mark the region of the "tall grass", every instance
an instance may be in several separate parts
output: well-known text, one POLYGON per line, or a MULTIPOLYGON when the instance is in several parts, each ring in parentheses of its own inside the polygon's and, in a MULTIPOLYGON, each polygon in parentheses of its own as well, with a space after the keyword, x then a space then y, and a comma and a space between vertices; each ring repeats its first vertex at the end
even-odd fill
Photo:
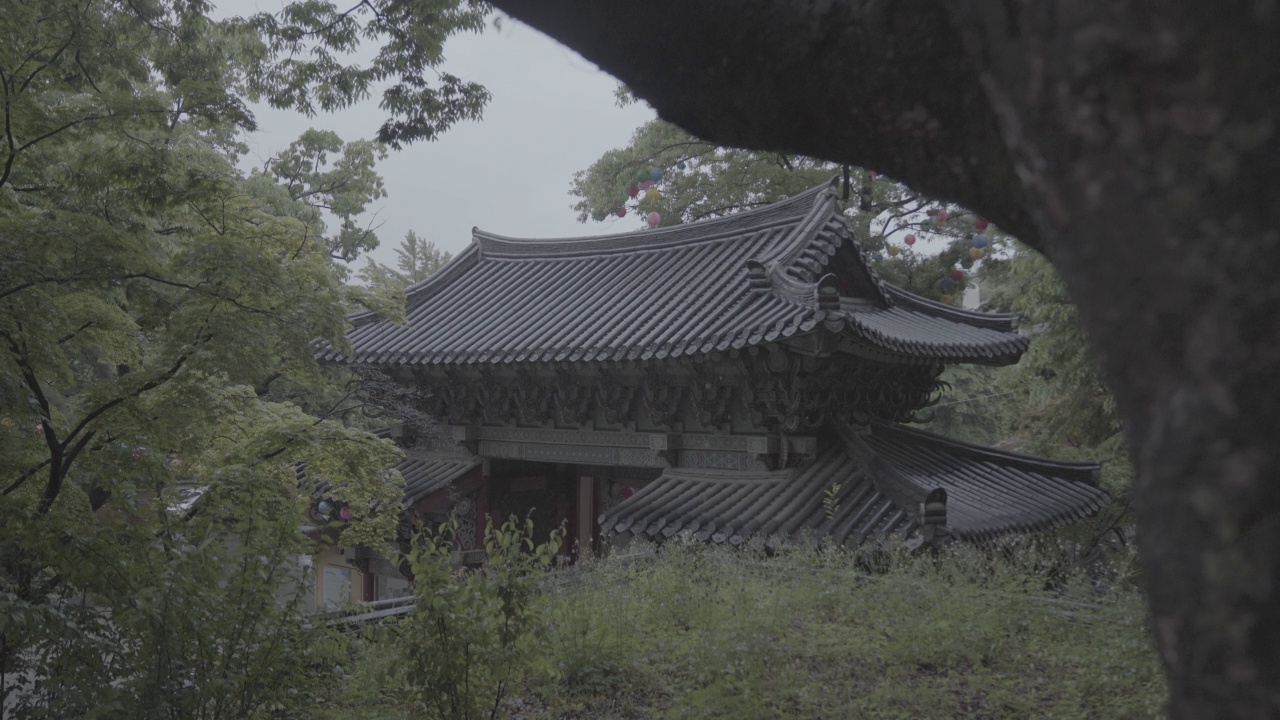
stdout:
MULTIPOLYGON (((1103 583, 1082 573, 1045 572, 1043 555, 1020 547, 996 551, 957 546, 936 556, 913 557, 902 549, 860 553, 805 549, 765 552, 763 546, 734 550, 674 541, 647 553, 590 562, 551 578, 542 599, 547 641, 539 660, 524 672, 504 713, 523 718, 1149 718, 1163 715, 1164 681, 1147 631, 1142 597, 1124 572, 1110 572, 1103 583)), ((393 663, 394 648, 370 647, 366 662, 393 663)), ((395 697, 394 689, 381 688, 382 697, 395 697)))

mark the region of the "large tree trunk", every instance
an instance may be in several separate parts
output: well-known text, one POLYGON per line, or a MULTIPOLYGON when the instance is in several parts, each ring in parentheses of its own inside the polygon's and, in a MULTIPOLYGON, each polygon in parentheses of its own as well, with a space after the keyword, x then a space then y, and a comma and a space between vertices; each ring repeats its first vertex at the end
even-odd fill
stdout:
POLYGON ((1274 0, 1235 3, 1032 0, 748 1, 495 0, 495 5, 565 43, 625 82, 665 117, 708 141, 802 154, 874 168, 927 193, 961 203, 989 217, 1044 253, 1058 266, 1080 308, 1096 354, 1121 406, 1138 473, 1139 523, 1155 636, 1171 681, 1171 710, 1176 718, 1280 717, 1280 318, 1280 5, 1274 0))

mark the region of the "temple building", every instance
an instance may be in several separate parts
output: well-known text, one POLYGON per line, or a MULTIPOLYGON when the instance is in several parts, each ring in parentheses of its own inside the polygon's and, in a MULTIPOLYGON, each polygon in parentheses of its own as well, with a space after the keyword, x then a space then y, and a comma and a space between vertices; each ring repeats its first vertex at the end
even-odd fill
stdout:
POLYGON ((1109 501, 1094 464, 1043 460, 968 444, 905 426, 940 396, 939 374, 949 363, 1014 364, 1029 345, 1012 316, 968 311, 925 299, 882 281, 850 234, 831 183, 747 213, 643 232, 575 239, 513 239, 475 230, 472 245, 432 277, 409 288, 403 326, 371 314, 355 317, 349 354, 324 350, 322 360, 378 368, 399 383, 418 388, 441 427, 430 433, 400 429, 408 513, 427 519, 455 510, 468 528, 463 550, 474 548, 486 518, 531 512, 541 529, 566 523, 573 548, 601 548, 637 537, 659 540, 686 533, 709 542, 739 544, 754 536, 776 543, 826 538, 848 546, 926 530, 966 541, 1047 529, 1093 514, 1109 501))

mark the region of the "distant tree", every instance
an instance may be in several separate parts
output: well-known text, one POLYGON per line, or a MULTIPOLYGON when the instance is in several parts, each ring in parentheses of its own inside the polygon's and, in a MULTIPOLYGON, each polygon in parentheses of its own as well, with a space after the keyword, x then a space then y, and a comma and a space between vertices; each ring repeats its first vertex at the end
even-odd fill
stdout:
POLYGON ((395 291, 402 291, 408 286, 425 279, 445 265, 451 258, 450 253, 437 248, 433 242, 426 240, 410 230, 395 251, 397 255, 396 270, 378 263, 371 258, 366 258, 366 265, 360 269, 358 276, 373 287, 395 291))
MULTIPOLYGON (((841 176, 848 178, 840 203, 855 240, 871 255, 875 268, 890 282, 927 297, 959 305, 976 259, 970 255, 975 216, 957 206, 937 201, 865 168, 842 166, 802 156, 721 147, 695 137, 669 123, 657 119, 638 128, 627 146, 606 152, 588 168, 575 174, 571 189, 580 221, 618 222, 618 213, 637 218, 633 227, 643 227, 648 213, 658 212, 663 226, 722 216, 767 205, 841 176), (955 268, 966 272, 966 282, 947 284, 942 281, 955 268), (918 236, 918 247, 904 243, 906 235, 918 236), (655 168, 661 175, 647 187, 643 187, 655 168), (937 211, 946 211, 945 221, 937 222, 937 211)), ((1007 236, 995 229, 986 232, 983 256, 998 257, 994 252, 1008 245, 1007 236)), ((634 101, 624 88, 619 91, 620 103, 634 101)))

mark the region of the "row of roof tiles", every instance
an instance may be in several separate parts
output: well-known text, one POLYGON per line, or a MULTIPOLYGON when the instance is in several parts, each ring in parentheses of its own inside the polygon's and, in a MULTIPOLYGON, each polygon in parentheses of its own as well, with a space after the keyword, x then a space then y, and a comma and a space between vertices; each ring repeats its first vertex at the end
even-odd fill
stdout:
POLYGON ((476 231, 474 243, 441 271, 409 290, 405 324, 400 327, 370 314, 357 318, 349 337, 354 352, 349 356, 327 348, 322 359, 370 364, 451 364, 664 359, 745 347, 816 331, 834 332, 905 361, 1009 363, 1027 347, 1008 316, 988 316, 934 303, 883 283, 851 240, 830 187, 823 186, 764 208, 724 218, 648 232, 572 240, 515 240, 476 231), (820 308, 815 291, 824 273, 844 272, 841 287, 854 288, 860 299, 820 308), (748 267, 752 262, 767 271, 763 286, 748 267), (850 262, 831 263, 836 252, 849 253, 850 262))
POLYGON ((948 491, 948 528, 960 539, 983 540, 1010 533, 1048 529, 1095 513, 1109 501, 1108 493, 1097 486, 1097 464, 1054 462, 987 449, 898 426, 876 423, 868 434, 842 428, 837 439, 804 468, 780 472, 755 472, 672 469, 600 518, 602 532, 660 539, 683 533, 714 542, 740 543, 755 535, 788 542, 822 535, 849 547, 893 534, 908 534, 919 525, 919 503, 936 487, 948 491), (836 510, 832 514, 822 500, 835 487, 836 510))

